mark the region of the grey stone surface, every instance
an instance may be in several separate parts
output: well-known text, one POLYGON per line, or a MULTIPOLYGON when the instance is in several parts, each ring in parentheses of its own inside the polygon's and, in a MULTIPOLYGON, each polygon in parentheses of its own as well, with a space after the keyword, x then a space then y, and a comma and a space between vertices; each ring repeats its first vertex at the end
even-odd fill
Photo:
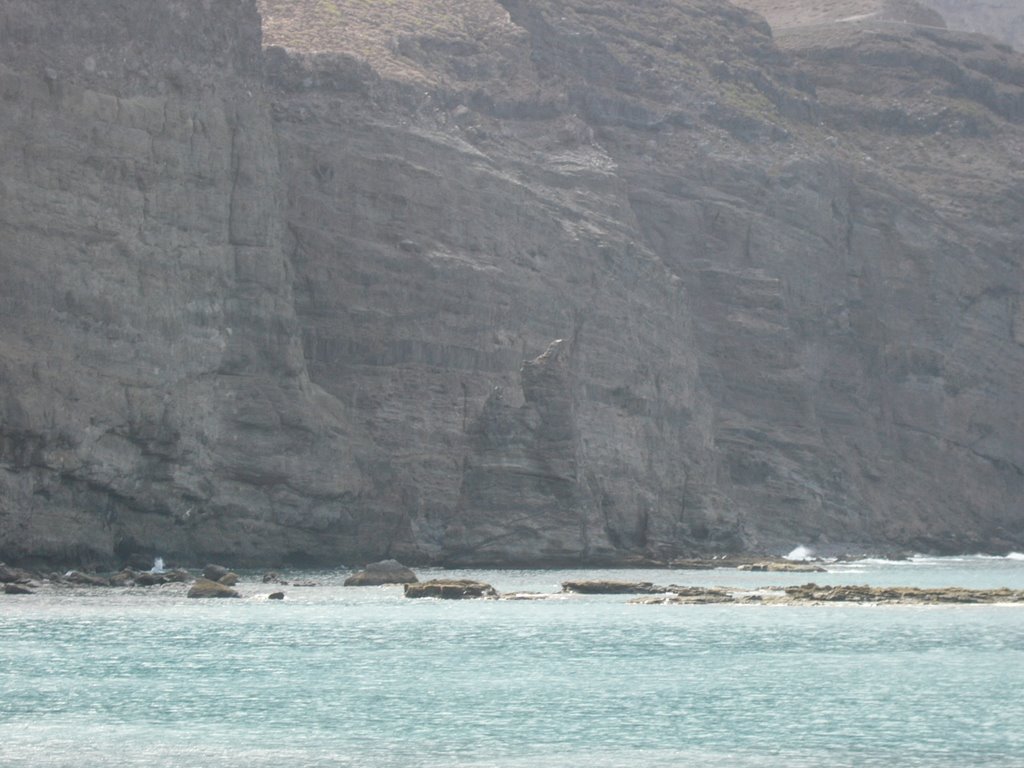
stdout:
POLYGON ((708 0, 644 4, 474 0, 418 38, 398 37, 384 60, 344 46, 319 56, 263 48, 254 2, 9 0, 0 7, 0 552, 5 561, 117 562, 135 552, 240 565, 361 562, 381 558, 462 564, 600 562, 793 547, 1002 551, 1023 546, 1024 448, 1021 172, 1022 58, 975 36, 910 24, 791 30, 773 37, 759 16, 708 0), (458 37, 458 14, 485 9, 492 25, 482 48, 458 37))
POLYGON ((394 559, 390 559, 368 564, 364 569, 353 574, 344 580, 344 586, 377 586, 389 584, 400 584, 417 582, 418 578, 412 570, 394 559))

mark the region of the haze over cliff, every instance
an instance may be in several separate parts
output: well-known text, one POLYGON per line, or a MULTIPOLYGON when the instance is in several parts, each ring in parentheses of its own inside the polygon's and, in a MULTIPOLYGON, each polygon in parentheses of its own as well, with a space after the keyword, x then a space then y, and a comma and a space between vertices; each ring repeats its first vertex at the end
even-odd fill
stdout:
POLYGON ((1024 547, 1024 312, 1021 262, 1024 233, 1024 57, 942 15, 943 3, 674 0, 404 0, 204 0, 7 0, 0 16, 0 559, 111 562, 136 554, 249 563, 343 563, 394 555, 414 562, 507 563, 605 562, 792 547, 998 551, 1024 547))

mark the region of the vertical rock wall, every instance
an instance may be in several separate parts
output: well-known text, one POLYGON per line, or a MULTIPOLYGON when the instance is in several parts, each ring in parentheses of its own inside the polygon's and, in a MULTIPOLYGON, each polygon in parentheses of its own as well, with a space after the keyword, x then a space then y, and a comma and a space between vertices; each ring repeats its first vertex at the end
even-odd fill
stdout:
POLYGON ((2 85, 0 176, 0 310, 3 326, 0 348, 0 557, 105 561, 137 552, 187 556, 229 552, 238 559, 288 554, 291 544, 271 534, 279 525, 294 528, 295 550, 316 554, 316 536, 337 521, 337 505, 322 513, 323 499, 351 492, 359 473, 347 471, 344 444, 340 446, 337 407, 308 383, 292 300, 290 274, 283 249, 282 188, 275 137, 261 80, 260 19, 252 2, 33 2, 6 2, 0 10, 0 81, 2 85))
POLYGON ((1024 488, 1020 375, 1023 370, 1020 185, 1006 172, 1020 155, 1020 62, 1005 50, 929 27, 850 25, 774 36, 761 17, 713 0, 460 2, 426 24, 413 1, 387 12, 412 14, 393 41, 381 35, 349 54, 300 55, 261 49, 260 18, 250 0, 9 0, 0 18, 0 559, 113 562, 133 554, 235 562, 344 562, 388 556, 455 564, 610 562, 699 552, 822 547, 993 549, 1021 546, 1019 499, 1024 488), (460 33, 459 12, 486 31, 486 45, 460 33))

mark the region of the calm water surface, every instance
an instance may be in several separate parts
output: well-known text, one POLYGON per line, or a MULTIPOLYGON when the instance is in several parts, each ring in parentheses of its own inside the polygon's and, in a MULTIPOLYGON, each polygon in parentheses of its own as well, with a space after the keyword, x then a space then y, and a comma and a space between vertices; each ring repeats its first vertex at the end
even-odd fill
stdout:
MULTIPOLYGON (((285 587, 286 601, 266 601, 267 587, 255 580, 240 585, 246 600, 188 601, 179 587, 115 590, 67 589, 24 597, 0 596, 0 768, 185 767, 357 766, 361 768, 583 766, 1024 766, 1024 606, 896 607, 838 606, 633 606, 623 597, 577 596, 542 602, 405 600, 399 588, 343 588, 344 571, 304 575, 319 587, 285 587)), ((483 578, 499 589, 555 592, 564 578, 622 578, 680 584, 748 586, 805 582, 1024 588, 1024 560, 979 558, 922 560, 906 563, 863 562, 833 566, 830 574, 753 574, 730 571, 497 571, 448 574, 483 578)))

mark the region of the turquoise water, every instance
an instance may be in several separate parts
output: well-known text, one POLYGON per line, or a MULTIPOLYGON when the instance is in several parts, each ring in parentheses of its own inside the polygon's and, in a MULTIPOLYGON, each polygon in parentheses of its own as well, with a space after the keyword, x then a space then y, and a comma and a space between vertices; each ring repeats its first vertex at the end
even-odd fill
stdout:
MULTIPOLYGON (((307 574, 319 587, 285 587, 286 601, 266 601, 268 587, 255 581, 240 584, 246 600, 188 601, 179 586, 122 590, 68 589, 19 598, 0 596, 0 762, 2 768, 98 767, 355 766, 366 768, 465 766, 1024 766, 1024 606, 897 607, 841 606, 628 606, 625 597, 576 596, 547 601, 410 601, 396 588, 342 588, 342 572, 307 574)), ((730 571, 460 572, 457 576, 483 577, 501 591, 555 591, 564 578, 624 578, 662 583, 744 586, 806 582, 1024 587, 1024 560, 968 558, 836 565, 831 574, 753 574, 730 571)))

